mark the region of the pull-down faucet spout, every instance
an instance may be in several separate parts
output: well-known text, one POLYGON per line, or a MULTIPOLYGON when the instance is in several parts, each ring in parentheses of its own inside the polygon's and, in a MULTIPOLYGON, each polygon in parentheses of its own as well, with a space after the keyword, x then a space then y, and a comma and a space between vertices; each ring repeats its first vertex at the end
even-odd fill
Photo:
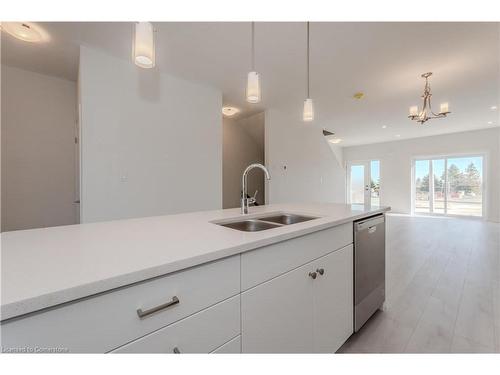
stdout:
POLYGON ((267 180, 270 180, 270 176, 269 172, 265 166, 259 163, 255 163, 248 166, 244 171, 242 177, 242 186, 241 209, 241 214, 248 214, 249 205, 255 203, 255 197, 251 198, 247 198, 248 193, 247 190, 247 176, 250 171, 255 168, 260 168, 265 174, 267 180))

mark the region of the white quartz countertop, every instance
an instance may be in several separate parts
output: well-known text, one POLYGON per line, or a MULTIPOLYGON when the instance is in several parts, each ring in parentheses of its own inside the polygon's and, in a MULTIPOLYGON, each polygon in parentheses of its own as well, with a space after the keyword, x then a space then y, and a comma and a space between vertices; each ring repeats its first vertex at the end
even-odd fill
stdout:
POLYGON ((1 233, 1 320, 7 319, 130 284, 243 252, 389 210, 389 208, 325 203, 281 204, 251 207, 249 217, 259 216, 266 213, 288 212, 320 217, 314 220, 257 232, 244 232, 216 225, 211 222, 244 216, 237 209, 230 209, 102 222, 1 233))

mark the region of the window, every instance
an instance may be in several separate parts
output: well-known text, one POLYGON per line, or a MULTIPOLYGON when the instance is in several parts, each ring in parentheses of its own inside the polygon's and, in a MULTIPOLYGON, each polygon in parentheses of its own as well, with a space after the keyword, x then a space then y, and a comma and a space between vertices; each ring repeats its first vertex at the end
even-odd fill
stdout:
POLYGON ((413 189, 414 193, 413 212, 417 214, 422 213, 448 215, 475 216, 483 217, 483 156, 474 156, 452 157, 444 157, 415 160, 413 166, 413 189))

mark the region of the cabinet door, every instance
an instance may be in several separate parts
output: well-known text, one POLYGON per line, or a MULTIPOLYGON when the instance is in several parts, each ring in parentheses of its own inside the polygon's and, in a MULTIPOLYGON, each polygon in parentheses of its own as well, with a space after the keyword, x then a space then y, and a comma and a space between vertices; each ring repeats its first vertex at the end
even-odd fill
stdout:
POLYGON ((241 337, 239 334, 238 336, 216 349, 211 353, 215 354, 240 354, 241 352, 241 337))
POLYGON ((314 283, 313 291, 314 352, 319 353, 334 353, 349 337, 353 331, 353 246, 350 245, 343 248, 318 259, 314 263, 315 269, 324 269, 324 274, 318 276, 314 283))
POLYGON ((313 325, 312 320, 313 286, 314 280, 308 275, 312 269, 312 263, 307 264, 248 290, 241 295, 242 331, 242 353, 311 353, 313 349, 313 325))

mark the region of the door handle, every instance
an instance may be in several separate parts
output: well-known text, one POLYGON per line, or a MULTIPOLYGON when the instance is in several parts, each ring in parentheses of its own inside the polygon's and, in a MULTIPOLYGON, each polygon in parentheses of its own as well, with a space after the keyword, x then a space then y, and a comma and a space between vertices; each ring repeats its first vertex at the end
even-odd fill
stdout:
POLYGON ((180 302, 177 296, 174 296, 171 301, 168 302, 158 306, 152 308, 147 310, 142 310, 140 307, 137 311, 139 318, 143 318, 152 314, 168 308, 175 305, 180 303, 180 302))

